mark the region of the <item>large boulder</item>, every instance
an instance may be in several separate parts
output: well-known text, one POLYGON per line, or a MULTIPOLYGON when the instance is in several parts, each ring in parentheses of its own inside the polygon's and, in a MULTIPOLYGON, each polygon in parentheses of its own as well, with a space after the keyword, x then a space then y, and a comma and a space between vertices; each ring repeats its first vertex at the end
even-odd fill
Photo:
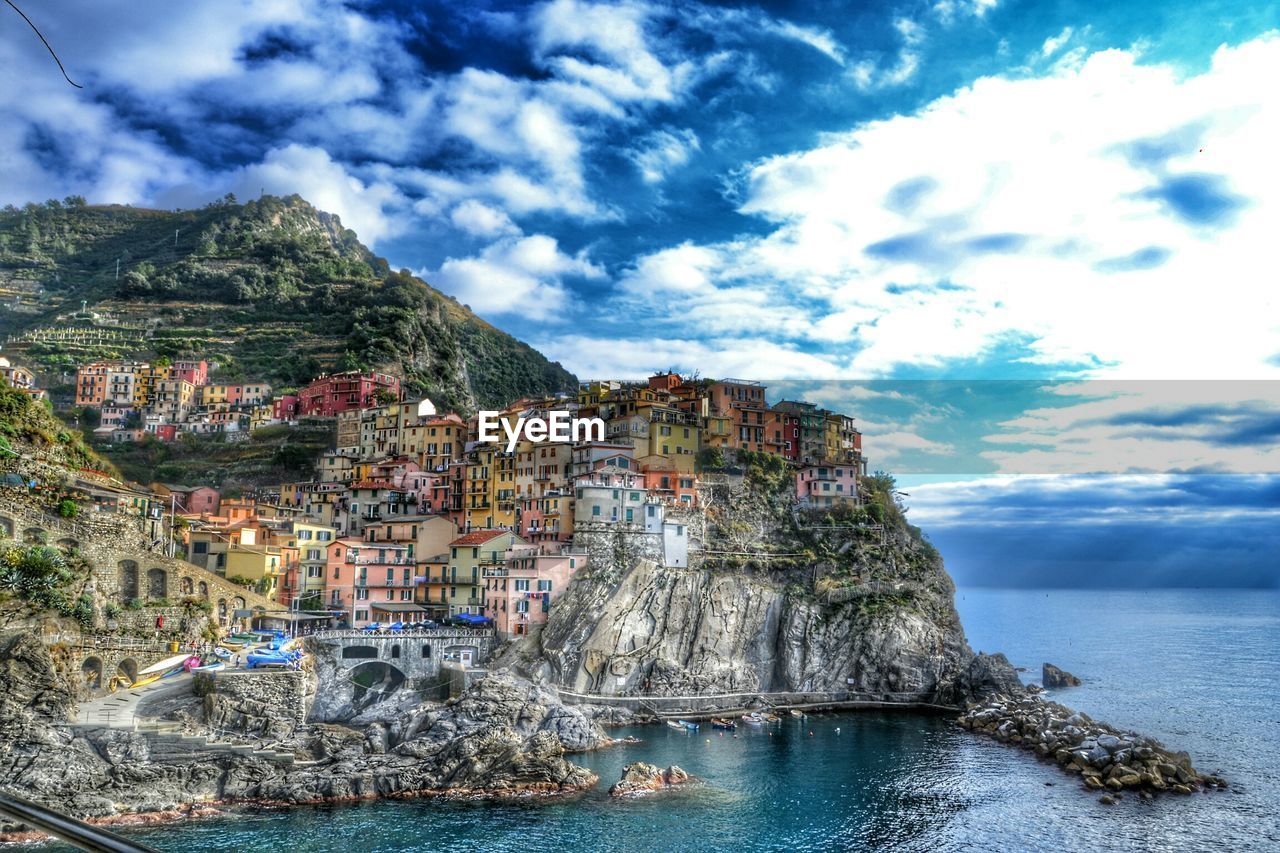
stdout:
POLYGON ((1052 689, 1078 686, 1082 683, 1080 679, 1072 674, 1063 670, 1053 664, 1045 662, 1042 668, 1042 684, 1047 689, 1052 689))
POLYGON ((654 765, 640 762, 625 765, 621 779, 610 788, 609 793, 611 797, 621 797, 636 796, 663 790, 688 781, 690 776, 676 765, 672 765, 664 770, 654 765))

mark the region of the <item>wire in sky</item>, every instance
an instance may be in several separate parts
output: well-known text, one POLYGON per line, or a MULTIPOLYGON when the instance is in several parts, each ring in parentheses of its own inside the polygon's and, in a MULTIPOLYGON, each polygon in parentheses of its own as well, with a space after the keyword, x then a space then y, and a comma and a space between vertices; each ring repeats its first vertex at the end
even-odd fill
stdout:
POLYGON ((44 45, 57 64, 62 74, 69 84, 77 88, 82 88, 84 87, 70 79, 62 62, 52 47, 37 27, 23 11, 11 0, 3 0, 16 12, 17 12, 36 34, 44 45))

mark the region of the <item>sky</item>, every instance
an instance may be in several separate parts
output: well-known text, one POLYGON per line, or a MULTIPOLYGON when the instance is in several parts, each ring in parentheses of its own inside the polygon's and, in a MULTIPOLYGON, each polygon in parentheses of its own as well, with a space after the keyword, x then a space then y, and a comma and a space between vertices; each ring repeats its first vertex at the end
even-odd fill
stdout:
MULTIPOLYGON (((1280 217, 1280 174, 1272 154, 1280 128, 1280 3, 966 0, 860 4, 580 2, 450 4, 289 0, 100 3, 51 0, 26 9, 83 89, 69 87, 39 41, 9 9, 0 9, 0 204, 80 194, 92 201, 192 208, 232 191, 242 198, 296 192, 340 217, 395 267, 407 267, 583 377, 639 377, 659 368, 756 378, 839 401, 862 421, 873 466, 908 472, 914 518, 954 544, 953 571, 977 580, 1054 575, 1088 537, 1115 534, 1085 510, 1092 532, 1064 531, 1044 557, 985 564, 981 529, 941 505, 1020 505, 1044 520, 1048 483, 1076 482, 1073 500, 1121 514, 1151 536, 1128 534, 1131 575, 1150 581, 1167 541, 1151 511, 1179 493, 1161 477, 1262 477, 1274 470, 1275 393, 1185 380, 1280 380, 1280 330, 1271 247, 1280 217), (1148 478, 1144 488, 1096 488, 1098 477, 1148 478), (971 393, 977 382, 1016 382, 999 394, 971 393), (920 383, 869 391, 851 380, 920 383), (1077 379, 1101 400, 1070 394, 1077 379)), ((1224 571, 1201 573, 1208 583, 1275 581, 1274 539, 1248 489, 1239 496, 1238 534, 1256 546, 1224 571)), ((1169 583, 1195 574, 1169 568, 1169 583)))

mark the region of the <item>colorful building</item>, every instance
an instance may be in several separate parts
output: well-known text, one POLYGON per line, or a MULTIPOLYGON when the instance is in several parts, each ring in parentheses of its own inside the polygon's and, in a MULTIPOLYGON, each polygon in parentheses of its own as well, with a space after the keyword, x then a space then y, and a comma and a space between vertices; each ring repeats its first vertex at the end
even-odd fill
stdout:
POLYGON ((381 403, 380 396, 389 395, 392 400, 399 400, 401 391, 399 378, 387 374, 350 371, 341 373, 322 375, 299 391, 298 411, 300 415, 333 417, 343 412, 368 408, 381 403))
POLYGON ((518 545, 506 552, 504 563, 484 566, 482 572, 484 587, 484 615, 493 619, 496 631, 503 639, 528 634, 532 629, 546 622, 552 604, 567 588, 574 574, 586 565, 587 559, 585 553, 575 553, 559 546, 518 545))

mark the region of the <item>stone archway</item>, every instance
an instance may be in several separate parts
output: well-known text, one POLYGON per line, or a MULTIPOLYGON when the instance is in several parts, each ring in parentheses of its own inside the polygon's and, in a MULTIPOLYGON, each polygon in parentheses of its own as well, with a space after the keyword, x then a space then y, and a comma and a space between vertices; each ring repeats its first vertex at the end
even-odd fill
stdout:
POLYGON ((77 539, 70 537, 64 537, 57 540, 57 547, 68 552, 79 549, 80 545, 79 541, 77 539))
POLYGON ((166 598, 168 590, 167 583, 167 572, 161 568, 152 568, 147 571, 147 599, 157 599, 166 598))
POLYGON ((14 538, 15 526, 14 521, 7 517, 0 517, 0 538, 14 538))
POLYGON ((28 527, 23 532, 23 542, 26 544, 46 544, 48 540, 48 534, 44 529, 37 527, 28 527))
POLYGON ((137 680, 138 670, 137 662, 131 658, 125 658, 117 664, 116 678, 123 681, 123 686, 127 686, 131 685, 137 680))
POLYGON ((219 599, 217 603, 217 609, 218 615, 221 620, 225 621, 228 615, 228 607, 226 599, 219 599))
POLYGON ((405 674, 397 667, 382 661, 370 661, 356 665, 347 673, 353 687, 352 707, 358 712, 395 694, 404 684, 406 680, 405 674))
POLYGON ((82 665, 82 672, 85 686, 91 690, 97 690, 102 687, 103 663, 101 659, 95 656, 91 656, 86 658, 82 665))
POLYGON ((244 598, 239 596, 235 596, 232 601, 234 611, 235 610, 242 610, 246 609, 246 602, 244 598))
POLYGON ((200 581, 197 587, 198 593, 203 599, 208 600, 209 598, 209 588, 207 583, 203 581, 200 581))
POLYGON ((130 560, 123 560, 118 562, 120 597, 127 602, 139 597, 139 568, 137 562, 130 560))
POLYGON ((181 595, 186 596, 190 596, 194 595, 194 582, 192 578, 185 576, 181 578, 180 583, 181 595))

